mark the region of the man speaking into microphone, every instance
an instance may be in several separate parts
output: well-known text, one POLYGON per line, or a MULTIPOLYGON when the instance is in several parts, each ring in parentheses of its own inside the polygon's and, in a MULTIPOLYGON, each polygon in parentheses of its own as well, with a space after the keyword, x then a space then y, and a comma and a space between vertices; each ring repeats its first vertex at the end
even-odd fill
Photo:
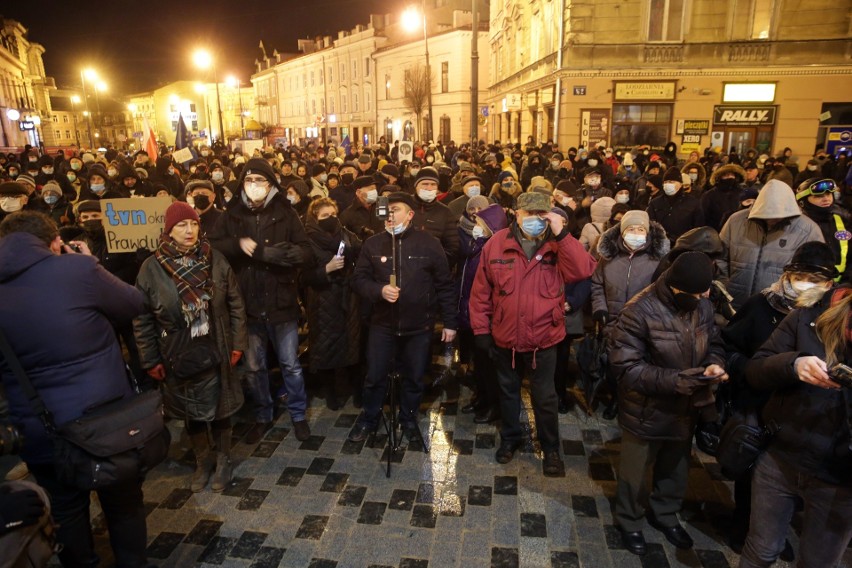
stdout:
POLYGON ((373 236, 365 241, 353 275, 353 288, 372 305, 367 348, 367 372, 363 392, 363 410, 349 436, 349 441, 360 442, 378 428, 390 372, 397 371, 401 377, 399 424, 409 441, 417 438, 417 412, 422 398, 423 388, 422 378, 430 362, 432 332, 439 312, 443 323, 442 341, 451 342, 456 337, 457 298, 446 255, 439 241, 428 233, 411 226, 416 205, 412 195, 400 192, 388 195, 388 212, 384 232, 373 236))

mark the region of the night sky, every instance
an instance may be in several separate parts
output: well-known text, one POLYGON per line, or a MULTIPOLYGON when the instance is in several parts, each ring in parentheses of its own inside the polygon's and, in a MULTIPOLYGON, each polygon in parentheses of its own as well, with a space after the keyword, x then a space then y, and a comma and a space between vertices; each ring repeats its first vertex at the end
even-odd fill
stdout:
POLYGON ((192 66, 191 55, 195 47, 205 45, 218 54, 217 69, 220 76, 233 74, 246 82, 254 71, 253 61, 261 56, 258 44, 262 39, 268 55, 276 48, 282 53, 295 52, 297 39, 326 35, 336 36, 338 30, 350 30, 357 24, 367 24, 371 13, 400 13, 411 0, 207 0, 201 3, 172 0, 89 2, 83 4, 66 0, 17 0, 5 3, 0 14, 19 21, 29 30, 27 38, 46 47, 44 61, 47 75, 55 78, 59 87, 80 86, 79 70, 87 66, 95 68, 109 85, 110 93, 117 96, 152 89, 175 80, 213 80, 192 66))

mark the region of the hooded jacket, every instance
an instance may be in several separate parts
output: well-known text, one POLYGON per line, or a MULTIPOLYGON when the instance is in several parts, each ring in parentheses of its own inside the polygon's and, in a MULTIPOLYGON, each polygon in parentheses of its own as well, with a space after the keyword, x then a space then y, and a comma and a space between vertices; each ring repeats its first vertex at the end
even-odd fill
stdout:
POLYGON ((643 440, 687 440, 692 437, 699 413, 693 402, 694 396, 678 394, 676 388, 682 371, 714 364, 725 365, 724 348, 714 318, 712 304, 703 298, 696 309, 690 312, 680 312, 675 308, 672 290, 665 283, 665 273, 655 283, 647 287, 628 303, 622 311, 610 335, 609 365, 618 382, 618 419, 621 427, 643 440))
POLYGON ((721 271, 720 279, 734 299, 732 304, 736 310, 752 295, 774 283, 783 274, 783 267, 790 262, 796 249, 806 242, 814 241, 825 242, 818 225, 801 213, 791 188, 786 183, 771 179, 761 191, 751 208, 732 214, 720 233, 720 238, 727 248, 727 254, 716 262, 721 271), (771 228, 766 224, 766 219, 782 220, 771 228))
POLYGON ((616 203, 614 199, 610 197, 602 197, 594 202, 590 208, 591 221, 587 223, 583 226, 579 240, 586 250, 590 252, 595 259, 599 258, 597 250, 597 245, 602 234, 606 229, 606 225, 610 218, 612 208, 616 203))
MULTIPOLYGON (((464 260, 461 271, 459 301, 459 317, 461 329, 471 329, 469 304, 471 290, 480 262, 482 249, 490 237, 481 237, 474 239, 460 226, 458 229, 461 254, 464 260)), ((507 227, 507 217, 501 207, 492 205, 484 209, 477 214, 477 218, 483 221, 493 234, 507 227)))
POLYGON ((719 167, 710 177, 711 189, 702 194, 700 201, 705 223, 719 232, 725 218, 732 213, 740 210, 740 197, 741 185, 745 178, 745 172, 743 168, 735 164, 730 164, 719 167), (728 187, 723 187, 717 183, 725 173, 735 173, 738 182, 728 187))
POLYGON ((517 224, 513 223, 509 228, 499 231, 485 244, 471 292, 470 306, 471 326, 475 335, 491 334, 497 346, 519 352, 531 352, 551 347, 564 339, 566 333, 564 319, 565 284, 575 283, 590 277, 595 270, 596 262, 566 228, 555 239, 548 230, 537 251, 529 261, 519 241, 517 224))
MULTIPOLYGON (((104 270, 93 257, 84 255, 56 255, 38 238, 28 233, 13 233, 0 240, 0 293, 4 300, 0 305, 0 326, 33 385, 59 425, 79 417, 87 409, 112 400, 127 397, 133 393, 113 326, 125 326, 145 309, 142 293, 104 270)), ((0 373, 9 403, 11 421, 21 430, 26 440, 21 453, 23 459, 30 464, 53 463, 53 444, 30 406, 8 364, 0 356, 0 373)))
POLYGON ((637 251, 630 251, 623 242, 620 225, 612 227, 603 234, 598 242, 599 262, 591 280, 592 312, 605 311, 613 318, 617 317, 626 303, 655 280, 653 276, 661 259, 669 252, 669 240, 664 229, 657 222, 651 222, 646 245, 637 251))
POLYGON ((683 165, 682 172, 688 175, 688 170, 695 169, 697 174, 697 178, 692 184, 692 189, 691 193, 699 197, 703 193, 707 177, 705 168, 700 162, 690 162, 683 165))

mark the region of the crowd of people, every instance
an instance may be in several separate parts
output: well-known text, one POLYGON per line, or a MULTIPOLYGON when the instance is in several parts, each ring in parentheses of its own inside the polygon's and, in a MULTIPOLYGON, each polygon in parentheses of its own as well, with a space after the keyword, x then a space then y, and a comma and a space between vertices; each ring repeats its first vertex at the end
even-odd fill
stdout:
MULTIPOLYGON (((412 160, 402 159, 398 141, 358 149, 317 142, 268 147, 249 156, 220 145, 196 147, 194 160, 178 164, 164 146, 158 156, 107 149, 45 155, 32 148, 0 159, 0 328, 58 421, 74 419, 92 406, 139 389, 162 389, 167 416, 183 423, 197 462, 188 485, 193 492, 225 490, 232 478, 232 419, 245 403, 255 420, 244 441, 257 444, 285 410, 298 440, 311 437, 306 379, 320 383, 327 408, 339 410, 349 397, 361 412, 348 440, 364 442, 379 426, 389 387, 398 375, 397 395, 402 439, 423 443, 417 418, 436 341, 458 351, 457 379, 473 386, 474 396, 460 405, 476 424, 499 423, 496 463, 508 464, 526 440, 520 419, 522 386, 528 381, 544 476, 564 476, 557 416, 580 404, 592 412, 569 368, 573 342, 596 328, 605 342, 604 419, 617 419, 622 433, 614 516, 627 551, 646 554, 645 521, 679 549, 694 545, 678 517, 687 488, 689 461, 697 428, 718 423, 720 406, 756 409, 777 433, 752 469, 735 480, 735 502, 729 542, 745 567, 766 566, 795 554, 787 539, 797 509, 804 515, 798 550, 801 566, 837 566, 852 536, 852 393, 835 381, 835 367, 852 361, 850 262, 852 175, 847 156, 816 151, 801 170, 788 147, 776 158, 752 149, 742 153, 712 148, 682 156, 673 142, 660 151, 644 146, 616 151, 604 145, 566 149, 529 138, 526 144, 415 143, 412 160), (109 198, 170 198, 158 249, 112 254, 106 245, 101 201, 109 198)), ((65 566, 96 563, 88 522, 89 493, 60 483, 51 468, 50 440, 6 361, 0 369, 11 422, 27 436, 21 458, 51 499, 65 566)), ((98 491, 119 566, 146 566, 142 479, 98 491)), ((18 499, 0 499, 0 533, 34 521, 18 499)))

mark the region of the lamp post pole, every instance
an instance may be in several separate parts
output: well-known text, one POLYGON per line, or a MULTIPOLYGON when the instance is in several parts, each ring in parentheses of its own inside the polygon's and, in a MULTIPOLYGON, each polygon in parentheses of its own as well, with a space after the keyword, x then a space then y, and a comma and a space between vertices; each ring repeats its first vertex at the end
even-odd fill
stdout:
POLYGON ((79 132, 77 126, 76 103, 78 102, 74 99, 77 99, 76 95, 73 95, 70 100, 72 106, 73 124, 75 135, 75 141, 79 151, 80 144, 79 137, 79 132))
POLYGON ((471 0, 472 6, 472 19, 471 30, 472 34, 471 51, 471 78, 470 119, 470 139, 472 148, 476 147, 478 127, 478 37, 479 28, 478 17, 478 4, 479 0, 471 0))
POLYGON ((422 17, 424 41, 426 64, 426 72, 428 89, 427 92, 427 105, 428 113, 427 132, 428 134, 426 142, 433 140, 433 119, 432 96, 432 79, 429 52, 426 16, 426 2, 423 0, 422 5, 422 17))
POLYGON ((240 78, 236 80, 237 87, 239 104, 240 114, 241 136, 244 140, 245 138, 244 113, 241 95, 241 83, 240 78))
POLYGON ((220 130, 219 140, 221 143, 224 139, 224 131, 221 105, 218 78, 215 57, 213 60, 213 76, 215 84, 216 92, 216 98, 218 115, 218 119, 220 130))
POLYGON ((84 105, 86 113, 86 118, 89 141, 89 149, 91 149, 93 145, 93 139, 91 119, 91 112, 89 111, 88 100, 88 96, 86 90, 85 75, 83 70, 81 70, 80 73, 84 101, 84 105))

